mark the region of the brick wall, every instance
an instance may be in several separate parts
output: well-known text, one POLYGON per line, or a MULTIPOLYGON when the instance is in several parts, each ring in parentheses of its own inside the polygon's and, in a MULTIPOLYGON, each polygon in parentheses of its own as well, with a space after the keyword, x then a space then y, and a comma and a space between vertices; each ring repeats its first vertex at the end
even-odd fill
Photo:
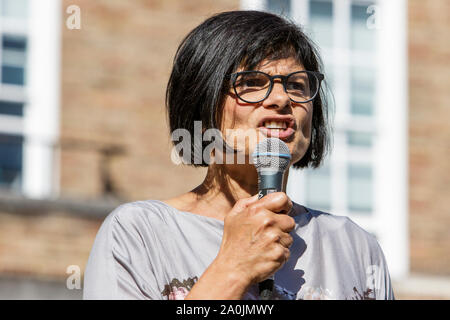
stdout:
POLYGON ((0 257, 0 273, 12 275, 25 275, 49 278, 58 278, 67 277, 66 270, 69 265, 77 265, 83 270, 88 258, 93 241, 100 225, 100 221, 85 220, 72 216, 68 216, 60 212, 52 214, 33 214, 33 216, 25 216, 3 211, 0 215, 0 257))
MULTIPOLYGON (((81 9, 81 30, 62 29, 61 108, 61 193, 64 197, 81 198, 97 198, 112 189, 124 200, 166 198, 190 189, 203 179, 204 170, 175 166, 170 161, 170 144, 164 109, 164 93, 175 49, 185 34, 212 13, 238 8, 238 1, 221 0, 178 1, 63 0, 63 11, 68 5, 77 4, 81 9)), ((450 250, 450 211, 446 205, 446 195, 450 194, 450 130, 448 125, 450 96, 447 86, 450 82, 450 47, 446 38, 450 25, 450 3, 445 0, 424 1, 410 0, 409 5, 409 91, 410 109, 409 120, 411 269, 415 272, 450 274, 450 261, 447 257, 450 250)), ((17 211, 17 205, 0 207, 0 274, 54 278, 66 278, 66 266, 74 264, 84 268, 92 244, 103 217, 113 206, 104 209, 98 217, 86 217, 70 206, 42 207, 42 203, 31 208, 17 211)))
POLYGON ((450 209, 448 204, 450 192, 450 128, 449 124, 450 114, 450 43, 447 38, 450 28, 450 2, 446 0, 423 1, 419 0, 409 0, 409 7, 409 150, 410 244, 411 266, 412 271, 418 272, 450 275, 450 209))
POLYGON ((66 271, 68 266, 73 265, 79 266, 82 273, 86 263, 94 240, 101 223, 105 216, 117 206, 117 202, 85 202, 61 200, 31 200, 19 195, 0 193, 0 276, 35 277, 47 279, 61 279, 67 277, 66 271))
POLYGON ((170 138, 165 116, 164 101, 165 90, 176 48, 186 34, 193 28, 214 13, 238 8, 239 0, 219 0, 211 1, 159 0, 126 1, 120 0, 64 0, 63 8, 75 3, 81 10, 81 30, 63 29, 62 54, 61 150, 61 191, 62 195, 89 198, 101 196, 105 191, 105 184, 112 186, 113 190, 123 199, 133 199, 166 198, 188 191, 202 181, 205 170, 173 165, 170 160, 170 138), (102 161, 104 148, 119 148, 120 152, 111 154, 106 166, 102 161), (105 175, 102 169, 109 168, 109 182, 105 183, 105 175))
POLYGON ((167 198, 189 190, 202 181, 205 170, 173 165, 170 160, 171 145, 164 107, 165 88, 171 70, 172 60, 179 43, 189 31, 213 13, 238 8, 238 0, 200 0, 195 1, 175 0, 135 0, 131 1, 115 0, 63 0, 61 87, 60 191, 62 199, 71 199, 69 203, 49 200, 38 201, 22 198, 3 198, 4 194, 0 192, 0 277, 59 279, 59 283, 67 277, 66 268, 70 265, 78 265, 83 272, 97 231, 106 214, 112 210, 118 203, 140 199, 156 199, 167 198), (81 8, 81 30, 71 30, 65 27, 66 7, 75 4, 81 8), (95 207, 112 197, 104 197, 108 191, 118 196, 117 202, 95 207))

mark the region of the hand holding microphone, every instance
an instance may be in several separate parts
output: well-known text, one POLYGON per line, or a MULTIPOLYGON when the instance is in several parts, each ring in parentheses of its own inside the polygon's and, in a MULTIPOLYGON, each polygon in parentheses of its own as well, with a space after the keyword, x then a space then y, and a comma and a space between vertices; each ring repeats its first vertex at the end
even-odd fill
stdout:
MULTIPOLYGON (((254 164, 258 173, 258 197, 261 198, 271 193, 283 191, 285 170, 289 167, 291 156, 288 146, 282 141, 276 138, 268 138, 258 144, 252 156, 254 164)), ((259 283, 259 292, 262 300, 269 300, 272 295, 274 280, 273 276, 259 283)))
POLYGON ((287 214, 278 214, 290 212, 292 203, 285 193, 277 192, 268 195, 258 200, 257 196, 239 200, 225 218, 222 242, 216 262, 224 272, 233 274, 233 278, 247 285, 246 291, 250 285, 262 282, 273 275, 290 257, 289 248, 294 241, 289 232, 295 228, 295 220, 287 214))
POLYGON ((295 220, 287 214, 292 208, 292 202, 283 191, 283 180, 284 172, 289 167, 290 155, 287 145, 279 139, 273 138, 268 138, 259 143, 253 155, 253 159, 258 173, 258 195, 253 197, 239 200, 227 215, 224 222, 224 232, 221 247, 216 262, 240 277, 245 284, 259 283, 260 297, 266 300, 271 298, 273 287, 273 274, 289 259, 290 253, 289 248, 293 241, 289 233, 295 228, 295 220))

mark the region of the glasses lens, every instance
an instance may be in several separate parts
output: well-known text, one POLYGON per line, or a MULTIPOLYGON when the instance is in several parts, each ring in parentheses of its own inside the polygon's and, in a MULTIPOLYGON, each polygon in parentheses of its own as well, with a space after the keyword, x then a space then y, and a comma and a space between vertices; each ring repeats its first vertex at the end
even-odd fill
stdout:
POLYGON ((269 89, 270 85, 270 79, 265 74, 257 72, 240 73, 236 79, 234 85, 237 95, 243 100, 249 102, 256 102, 260 101, 264 99, 269 89))
POLYGON ((304 102, 313 99, 317 93, 319 86, 319 81, 315 74, 305 71, 307 72, 300 72, 291 74, 288 78, 286 82, 286 90, 289 96, 293 101, 298 102, 304 102))

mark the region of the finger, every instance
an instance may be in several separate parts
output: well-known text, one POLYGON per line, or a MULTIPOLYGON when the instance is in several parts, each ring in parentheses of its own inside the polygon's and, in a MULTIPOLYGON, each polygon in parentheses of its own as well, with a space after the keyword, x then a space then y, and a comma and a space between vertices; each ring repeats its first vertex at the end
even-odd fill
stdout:
POLYGON ((289 259, 291 255, 291 253, 289 249, 281 246, 279 246, 275 252, 274 254, 277 256, 277 261, 282 265, 284 265, 289 259))
POLYGON ((265 196, 258 201, 258 205, 259 204, 263 206, 267 209, 273 212, 280 213, 288 213, 291 209, 293 207, 293 203, 292 202, 287 195, 283 192, 274 192, 276 193, 271 193, 265 196))
POLYGON ((293 244, 293 237, 288 234, 284 233, 280 238, 279 242, 283 247, 288 248, 293 244))
POLYGON ((290 216, 282 214, 276 214, 273 218, 275 222, 275 224, 274 225, 281 229, 283 232, 288 233, 295 229, 296 224, 294 219, 290 216))
POLYGON ((286 249, 285 252, 285 259, 284 264, 288 261, 291 255, 291 253, 289 249, 286 249))
POLYGON ((272 228, 265 234, 265 237, 272 243, 276 243, 280 245, 285 248, 289 248, 293 243, 293 239, 291 235, 288 233, 283 232, 278 229, 272 228))
POLYGON ((237 201, 234 207, 237 211, 241 211, 243 210, 250 205, 257 202, 258 200, 258 196, 257 194, 253 196, 248 198, 244 198, 237 201))

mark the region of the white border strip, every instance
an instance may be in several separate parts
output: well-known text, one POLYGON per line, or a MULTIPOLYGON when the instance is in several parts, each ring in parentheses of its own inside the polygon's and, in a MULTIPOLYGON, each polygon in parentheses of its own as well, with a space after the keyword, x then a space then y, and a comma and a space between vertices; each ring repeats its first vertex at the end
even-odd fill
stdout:
POLYGON ((376 113, 377 129, 380 143, 376 145, 375 174, 375 213, 379 226, 377 230, 380 240, 380 244, 387 259, 392 279, 406 276, 409 270, 408 199, 408 119, 407 42, 407 4, 405 0, 390 1, 383 0, 378 2, 380 9, 381 27, 377 33, 378 48, 377 71, 379 75, 390 75, 377 77, 376 113))
POLYGON ((29 1, 29 35, 28 39, 27 90, 29 101, 25 108, 24 127, 25 140, 23 165, 24 171, 23 191, 25 195, 34 198, 45 198, 54 194, 54 168, 59 166, 55 163, 54 146, 59 136, 60 73, 61 31, 61 0, 48 0, 46 1, 29 1))

